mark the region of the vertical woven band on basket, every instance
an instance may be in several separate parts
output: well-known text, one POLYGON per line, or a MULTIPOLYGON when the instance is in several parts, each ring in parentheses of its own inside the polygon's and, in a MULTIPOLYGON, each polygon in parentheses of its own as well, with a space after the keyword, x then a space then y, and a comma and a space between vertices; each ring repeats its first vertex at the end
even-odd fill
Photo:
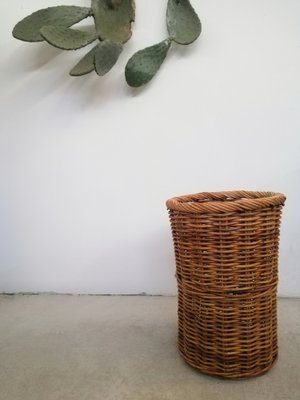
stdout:
POLYGON ((259 375, 271 368, 277 357, 277 308, 278 254, 281 212, 286 197, 280 193, 235 191, 231 192, 202 193, 173 198, 167 201, 173 238, 176 262, 176 274, 178 286, 178 312, 179 326, 178 337, 179 349, 186 361, 194 367, 205 373, 230 378, 241 378, 259 375))

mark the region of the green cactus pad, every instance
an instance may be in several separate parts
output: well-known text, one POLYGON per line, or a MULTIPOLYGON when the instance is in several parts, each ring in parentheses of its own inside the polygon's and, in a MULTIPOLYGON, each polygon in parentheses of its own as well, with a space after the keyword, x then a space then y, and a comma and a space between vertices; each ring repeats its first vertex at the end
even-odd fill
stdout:
POLYGON ((86 7, 68 6, 55 6, 37 11, 17 23, 13 30, 13 36, 20 40, 31 42, 38 42, 44 40, 40 33, 41 28, 46 25, 51 25, 69 27, 91 15, 91 9, 86 7))
POLYGON ((122 51, 123 47, 120 43, 116 43, 108 40, 105 40, 99 43, 95 52, 95 61, 94 59, 95 66, 95 70, 98 75, 101 76, 105 75, 114 66, 118 59, 122 51))
POLYGON ((153 46, 144 49, 139 51, 132 56, 129 60, 126 66, 125 71, 126 80, 129 85, 133 87, 138 87, 149 82, 154 76, 157 72, 162 64, 167 54, 171 44, 171 40, 167 39, 153 46))
POLYGON ((55 47, 66 50, 75 50, 83 47, 87 45, 97 39, 97 34, 94 27, 88 31, 82 31, 69 28, 62 27, 56 26, 45 26, 41 28, 40 32, 42 36, 47 42, 55 47))
POLYGON ((131 24, 134 20, 135 16, 135 9, 134 0, 92 0, 92 10, 95 21, 96 29, 101 40, 107 39, 114 42, 123 43, 127 42, 130 38, 132 34, 131 29, 131 24))
POLYGON ((95 57, 95 52, 98 46, 97 44, 96 46, 91 49, 75 66, 70 72, 71 77, 72 76, 80 76, 85 75, 93 71, 94 71, 95 67, 94 63, 95 57))
POLYGON ((201 32, 201 23, 198 16, 188 0, 169 0, 167 10, 167 25, 169 34, 171 39, 180 44, 186 45, 191 43, 195 41, 199 36, 201 32))

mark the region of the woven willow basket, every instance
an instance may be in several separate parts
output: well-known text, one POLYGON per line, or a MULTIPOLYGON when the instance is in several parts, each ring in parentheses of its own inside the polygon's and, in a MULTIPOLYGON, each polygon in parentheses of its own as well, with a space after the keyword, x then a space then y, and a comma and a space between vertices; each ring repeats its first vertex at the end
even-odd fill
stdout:
POLYGON ((244 378, 259 375, 269 370, 277 358, 277 296, 279 235, 281 211, 286 197, 280 193, 237 191, 226 192, 203 193, 173 198, 167 201, 175 250, 178 291, 178 308, 179 328, 178 337, 179 349, 187 363, 204 373, 229 378, 244 378))

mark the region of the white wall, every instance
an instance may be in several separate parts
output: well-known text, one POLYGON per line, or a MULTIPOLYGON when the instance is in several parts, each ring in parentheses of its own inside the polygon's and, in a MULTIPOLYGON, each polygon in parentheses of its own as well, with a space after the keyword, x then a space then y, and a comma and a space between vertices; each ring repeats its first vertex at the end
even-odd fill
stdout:
MULTIPOLYGON (((174 195, 203 191, 233 189, 271 190, 284 192, 288 198, 283 217, 280 265, 280 295, 300 296, 300 205, 299 74, 300 2, 296 0, 254 0, 246 2, 238 0, 192 1, 203 21, 203 35, 197 43, 187 48, 173 49, 157 77, 145 89, 133 91, 126 86, 123 71, 128 57, 136 50, 162 40, 166 35, 164 16, 167 0, 137 0, 137 18, 133 36, 114 71, 102 80, 93 75, 82 78, 70 78, 67 73, 79 57, 80 52, 61 52, 45 44, 26 44, 13 39, 10 34, 13 24, 38 8, 60 4, 59 0, 15 0, 0 3, 1 92, 0 179, 0 291, 42 291, 96 293, 175 293, 174 259, 165 200, 174 195)), ((63 4, 90 5, 88 0, 63 0, 63 4)))

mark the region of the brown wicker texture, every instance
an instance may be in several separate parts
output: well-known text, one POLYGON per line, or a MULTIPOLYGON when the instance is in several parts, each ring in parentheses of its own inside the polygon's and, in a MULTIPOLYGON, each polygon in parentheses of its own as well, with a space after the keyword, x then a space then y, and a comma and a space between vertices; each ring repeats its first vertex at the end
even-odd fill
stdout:
POLYGON ((204 373, 229 378, 244 378, 259 375, 270 369, 277 357, 277 310, 278 252, 281 211, 285 201, 285 196, 277 193, 236 191, 232 192, 203 193, 178 197, 167 201, 174 243, 176 262, 176 273, 178 285, 179 350, 187 362, 204 373))

